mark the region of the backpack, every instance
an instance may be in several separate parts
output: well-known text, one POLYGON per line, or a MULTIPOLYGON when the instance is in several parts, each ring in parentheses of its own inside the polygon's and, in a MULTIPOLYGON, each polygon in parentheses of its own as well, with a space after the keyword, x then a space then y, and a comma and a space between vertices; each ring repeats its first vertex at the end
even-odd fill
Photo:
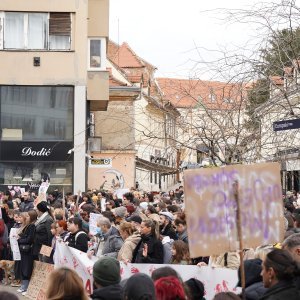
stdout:
POLYGON ((86 235, 87 234, 83 231, 79 231, 75 236, 75 245, 77 243, 77 239, 79 235, 84 234, 86 235))

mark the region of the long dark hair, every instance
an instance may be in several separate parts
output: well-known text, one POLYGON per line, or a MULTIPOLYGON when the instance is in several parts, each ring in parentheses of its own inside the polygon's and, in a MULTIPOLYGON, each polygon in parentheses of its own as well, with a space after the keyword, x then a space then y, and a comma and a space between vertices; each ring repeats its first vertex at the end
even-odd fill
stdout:
POLYGON ((158 239, 159 239, 159 224, 155 221, 151 219, 147 219, 142 221, 146 227, 151 228, 151 235, 158 239))
POLYGON ((177 240, 173 242, 172 247, 176 250, 176 254, 172 259, 172 263, 179 264, 182 260, 186 260, 188 264, 189 262, 190 264, 190 258, 188 244, 184 242, 181 240, 177 240))

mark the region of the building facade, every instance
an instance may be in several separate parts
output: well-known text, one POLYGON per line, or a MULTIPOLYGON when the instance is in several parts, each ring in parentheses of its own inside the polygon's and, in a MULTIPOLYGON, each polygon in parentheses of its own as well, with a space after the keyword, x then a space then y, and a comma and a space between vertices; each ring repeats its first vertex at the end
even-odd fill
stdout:
POLYGON ((106 110, 109 99, 109 76, 106 70, 106 44, 108 36, 109 0, 53 0, 37 1, 3 0, 0 4, 0 59, 1 69, 6 71, 0 73, 0 103, 1 125, 0 156, 0 188, 38 186, 41 180, 50 177, 50 188, 66 192, 86 191, 89 156, 87 146, 88 130, 87 122, 90 111, 106 110))

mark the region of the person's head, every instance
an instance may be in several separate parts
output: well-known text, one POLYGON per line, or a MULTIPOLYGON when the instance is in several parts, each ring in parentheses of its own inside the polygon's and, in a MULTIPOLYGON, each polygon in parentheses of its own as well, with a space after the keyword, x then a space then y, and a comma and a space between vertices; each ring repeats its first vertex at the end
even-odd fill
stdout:
POLYGON ((176 229, 176 230, 179 234, 183 233, 186 229, 186 223, 185 216, 183 213, 179 215, 177 215, 177 217, 174 222, 176 229))
POLYGON ((112 225, 115 221, 115 217, 113 213, 111 212, 113 211, 103 211, 102 213, 103 217, 104 217, 108 218, 112 225))
POLYGON ((141 224, 142 222, 142 218, 136 215, 135 215, 131 217, 130 220, 132 227, 134 231, 140 231, 141 224))
POLYGON ((102 257, 94 264, 93 269, 93 276, 95 285, 98 289, 100 287, 104 287, 120 283, 121 278, 120 275, 120 264, 118 260, 114 258, 110 257, 102 257))
POLYGON ((298 269, 297 265, 292 256, 287 250, 275 249, 268 253, 262 265, 262 270, 261 274, 263 278, 264 287, 269 288, 273 286, 280 281, 291 281, 294 277, 298 269))
POLYGON ((152 272, 151 277, 154 282, 159 279, 163 277, 165 277, 172 276, 177 278, 180 279, 180 278, 177 272, 172 268, 168 266, 164 267, 163 267, 156 269, 152 272))
POLYGON ((129 193, 125 193, 123 196, 123 202, 122 200, 123 205, 126 205, 124 206, 128 205, 128 204, 133 202, 134 196, 131 192, 127 192, 129 193))
POLYGON ((54 211, 54 217, 56 221, 63 220, 64 214, 64 212, 62 208, 55 208, 54 211))
POLYGON ((37 206, 37 211, 38 217, 39 217, 45 213, 50 211, 48 210, 50 209, 46 201, 42 201, 38 203, 37 206))
POLYGON ((133 230, 132 226, 130 222, 122 222, 119 227, 119 231, 121 236, 123 240, 125 240, 130 236, 133 234, 133 230))
POLYGON ((232 292, 221 292, 217 294, 216 294, 213 299, 214 300, 240 300, 241 298, 232 292))
POLYGON ((151 214, 156 214, 157 213, 156 208, 152 205, 148 205, 147 209, 145 211, 146 216, 149 216, 151 214))
POLYGON ((89 222, 89 212, 85 210, 82 210, 80 213, 81 218, 86 222, 89 222))
POLYGON ((110 211, 111 210, 114 208, 115 208, 115 202, 113 200, 109 200, 107 201, 106 202, 106 209, 110 211))
POLYGON ((167 206, 164 202, 159 202, 158 204, 157 202, 156 210, 158 213, 162 211, 165 211, 167 206))
POLYGON ((63 232, 67 231, 67 222, 63 220, 59 220, 61 221, 57 221, 56 224, 56 230, 58 235, 62 234, 63 232))
POLYGON ((183 287, 181 283, 178 278, 171 276, 167 277, 163 277, 155 281, 154 286, 155 284, 155 288, 156 294, 157 299, 171 300, 175 299, 180 300, 185 300, 186 298, 185 292, 183 287))
POLYGON ((140 231, 141 235, 145 235, 144 236, 152 234, 154 237, 157 237, 156 229, 156 225, 155 221, 154 221, 150 219, 146 219, 148 220, 143 220, 141 224, 140 231))
POLYGON ((160 224, 161 226, 165 226, 172 222, 174 218, 171 212, 160 212, 160 224))
POLYGON ((171 251, 173 260, 176 263, 180 263, 181 260, 185 260, 189 261, 190 257, 189 255, 189 251, 188 244, 184 242, 181 240, 177 240, 173 242, 171 251))
POLYGON ((55 222, 53 222, 50 227, 51 234, 54 236, 56 236, 58 234, 57 231, 57 223, 55 222))
POLYGON ((97 225, 101 230, 104 234, 108 232, 111 227, 111 223, 109 219, 104 217, 102 217, 98 219, 97 225))
POLYGON ((25 203, 26 202, 30 199, 30 197, 29 192, 24 192, 26 193, 23 193, 22 197, 25 203))
POLYGON ((283 249, 284 249, 290 252, 291 255, 293 256, 294 260, 300 263, 300 233, 296 233, 291 235, 285 239, 282 245, 283 249))
POLYGON ((14 210, 14 220, 16 223, 20 223, 20 216, 21 212, 16 210, 14 210))
POLYGON ((200 281, 194 278, 190 278, 190 279, 184 282, 184 284, 187 288, 188 294, 188 299, 193 300, 202 300, 205 293, 205 289, 203 283, 200 281))
POLYGON ((125 300, 154 300, 156 299, 155 294, 155 289, 154 284, 152 280, 148 275, 141 273, 137 273, 130 277, 126 282, 124 288, 123 296, 125 300))
POLYGON ((113 212, 115 217, 115 222, 116 224, 120 224, 125 218, 127 214, 127 210, 126 207, 122 206, 120 207, 115 208, 113 212))
POLYGON ((20 215, 20 223, 24 226, 28 225, 29 223, 29 216, 28 212, 22 212, 20 215))
POLYGON ((50 283, 47 288, 46 295, 47 300, 88 300, 88 297, 85 291, 82 280, 76 272, 68 268, 63 267, 56 269, 50 273, 48 282, 50 283))
POLYGON ((69 218, 67 225, 67 228, 70 233, 74 233, 80 230, 82 230, 82 220, 78 217, 71 217, 73 218, 69 218))

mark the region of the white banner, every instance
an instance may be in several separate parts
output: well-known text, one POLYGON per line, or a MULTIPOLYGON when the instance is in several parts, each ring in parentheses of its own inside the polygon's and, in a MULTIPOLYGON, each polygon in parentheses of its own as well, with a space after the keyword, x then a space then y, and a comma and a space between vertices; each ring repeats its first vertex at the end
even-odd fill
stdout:
MULTIPOLYGON (((208 300, 212 299, 216 293, 224 291, 236 291, 235 287, 238 281, 237 271, 223 268, 200 267, 192 265, 169 265, 171 267, 176 270, 181 277, 183 281, 185 281, 191 278, 195 278, 201 281, 205 287, 205 298, 208 300)), ((56 242, 56 248, 54 257, 55 267, 65 266, 75 270, 83 280, 86 289, 89 294, 92 292, 92 286, 93 279, 92 275, 93 263, 98 259, 94 256, 92 260, 87 257, 87 254, 73 248, 69 247, 62 242, 56 242)), ((150 276, 154 270, 167 265, 155 264, 127 264, 121 263, 121 275, 122 279, 128 278, 133 274, 140 272, 147 274, 150 276)))
POLYGON ((18 244, 18 239, 19 235, 18 234, 19 228, 11 228, 10 233, 9 240, 10 238, 10 245, 13 256, 13 260, 16 261, 20 261, 21 259, 21 257, 18 244))

